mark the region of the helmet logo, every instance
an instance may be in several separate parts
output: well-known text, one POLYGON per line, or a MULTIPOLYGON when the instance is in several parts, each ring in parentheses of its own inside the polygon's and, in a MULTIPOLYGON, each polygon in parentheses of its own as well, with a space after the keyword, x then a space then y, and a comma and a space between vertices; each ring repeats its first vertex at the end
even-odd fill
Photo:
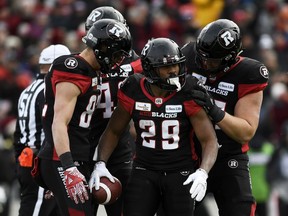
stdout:
POLYGON ((124 31, 124 29, 120 26, 116 24, 112 26, 112 28, 108 30, 109 32, 119 38, 120 36, 121 38, 123 34, 122 34, 124 31))
POLYGON ((141 52, 141 55, 146 56, 147 52, 148 48, 149 50, 150 45, 147 43, 144 47, 141 52))
POLYGON ((92 11, 94 12, 90 14, 87 19, 93 22, 95 22, 97 19, 101 14, 101 12, 94 10, 96 11, 92 11))
POLYGON ((225 46, 225 47, 229 47, 234 40, 235 40, 232 35, 230 31, 226 31, 219 36, 224 40, 225 46))

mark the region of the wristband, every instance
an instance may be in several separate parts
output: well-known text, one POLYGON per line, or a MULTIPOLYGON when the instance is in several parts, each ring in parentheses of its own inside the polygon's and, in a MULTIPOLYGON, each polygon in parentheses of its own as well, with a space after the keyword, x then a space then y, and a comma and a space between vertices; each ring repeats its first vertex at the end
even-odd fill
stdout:
POLYGON ((209 114, 215 123, 217 123, 221 121, 224 117, 225 116, 225 112, 221 109, 215 105, 214 105, 212 109, 210 110, 208 114, 209 114))
POLYGON ((71 152, 67 152, 63 153, 63 154, 59 156, 63 169, 65 170, 71 167, 74 167, 75 166, 73 160, 71 152))

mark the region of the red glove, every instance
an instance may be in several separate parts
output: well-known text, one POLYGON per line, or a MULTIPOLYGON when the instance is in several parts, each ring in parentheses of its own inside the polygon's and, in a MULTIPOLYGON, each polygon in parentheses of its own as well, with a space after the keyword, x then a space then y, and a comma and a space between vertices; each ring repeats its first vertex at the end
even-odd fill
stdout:
POLYGON ((64 171, 65 181, 67 191, 71 199, 77 204, 78 204, 80 199, 81 203, 85 203, 85 200, 88 200, 89 198, 87 190, 87 183, 85 177, 80 173, 76 167, 70 167, 64 171))

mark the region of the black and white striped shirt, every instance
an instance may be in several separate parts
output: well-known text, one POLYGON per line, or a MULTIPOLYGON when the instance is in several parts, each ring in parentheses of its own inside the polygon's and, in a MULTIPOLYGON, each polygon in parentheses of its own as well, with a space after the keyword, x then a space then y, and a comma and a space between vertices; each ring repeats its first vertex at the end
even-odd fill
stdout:
POLYGON ((39 149, 44 138, 44 134, 42 126, 41 113, 42 115, 42 109, 44 102, 44 85, 45 87, 44 78, 45 74, 39 74, 36 80, 29 85, 26 89, 22 91, 18 101, 18 114, 15 133, 14 134, 14 141, 16 157, 20 155, 22 150, 27 146, 31 147, 33 149, 39 149))

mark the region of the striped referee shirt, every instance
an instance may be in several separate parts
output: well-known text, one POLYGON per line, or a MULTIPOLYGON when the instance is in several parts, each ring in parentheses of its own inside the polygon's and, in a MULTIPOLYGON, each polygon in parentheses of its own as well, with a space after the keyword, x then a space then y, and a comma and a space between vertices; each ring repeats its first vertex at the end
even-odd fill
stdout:
POLYGON ((42 126, 41 113, 42 115, 42 108, 44 104, 44 85, 45 87, 44 78, 45 74, 39 74, 36 80, 30 84, 27 88, 23 90, 19 98, 18 103, 18 113, 16 127, 14 135, 14 144, 16 156, 17 158, 21 154, 22 150, 27 146, 28 146, 34 149, 39 149, 44 138, 44 132, 42 126))

